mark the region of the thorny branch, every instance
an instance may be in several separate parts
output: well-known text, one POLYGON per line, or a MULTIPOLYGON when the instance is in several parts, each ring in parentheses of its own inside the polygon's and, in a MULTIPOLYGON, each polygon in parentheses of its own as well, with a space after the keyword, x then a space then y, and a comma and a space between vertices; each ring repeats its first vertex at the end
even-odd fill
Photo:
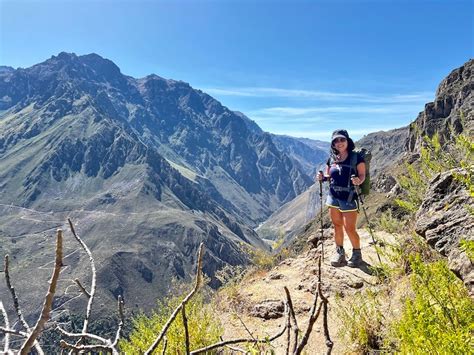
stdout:
POLYGON ((119 295, 118 298, 118 310, 120 322, 119 323, 115 339, 112 345, 115 347, 116 346, 117 346, 119 340, 122 335, 123 328, 124 324, 124 312, 123 307, 124 309, 124 303, 122 298, 123 297, 119 295))
POLYGON ((108 353, 112 352, 112 354, 117 355, 119 354, 115 349, 110 346, 104 345, 78 345, 67 343, 66 341, 62 340, 60 342, 61 347, 71 349, 77 352, 88 351, 90 352, 101 351, 108 353))
POLYGON ((121 296, 118 297, 118 308, 120 320, 114 341, 109 340, 87 332, 88 325, 90 317, 96 289, 96 272, 95 263, 91 251, 83 241, 77 234, 71 219, 67 218, 72 234, 86 252, 90 260, 92 276, 91 289, 90 293, 85 290, 85 289, 77 278, 75 281, 81 290, 88 298, 88 302, 86 312, 86 316, 83 325, 82 332, 77 334, 70 333, 62 329, 58 325, 57 329, 63 334, 68 337, 79 338, 76 344, 71 344, 61 340, 61 346, 64 348, 68 348, 74 351, 106 351, 115 354, 119 353, 116 348, 119 340, 122 334, 124 322, 123 305, 123 301, 121 296), (98 341, 104 344, 84 345, 80 344, 86 339, 90 339, 98 341))
POLYGON ((29 326, 24 318, 19 305, 19 301, 14 288, 11 283, 10 275, 9 270, 9 255, 7 254, 4 259, 4 269, 7 286, 11 294, 15 311, 17 315, 21 325, 22 325, 28 334, 31 331, 29 327, 29 326))
POLYGON ((308 340, 313 328, 314 324, 319 316, 322 307, 322 303, 321 302, 318 308, 317 305, 317 297, 315 297, 315 301, 311 309, 311 313, 307 328, 303 337, 300 343, 294 353, 295 354, 301 354, 302 351, 307 344, 308 340))
POLYGON ((181 309, 182 313, 183 325, 185 333, 185 354, 188 355, 190 351, 189 331, 188 326, 188 322, 185 309, 185 308, 184 304, 183 307, 181 309))
POLYGON ((54 295, 56 291, 57 282, 59 277, 62 265, 62 241, 63 243, 62 234, 62 230, 58 230, 57 232, 55 265, 51 279, 49 288, 47 293, 45 297, 44 304, 41 313, 41 315, 36 324, 33 330, 24 343, 21 348, 20 353, 22 355, 28 354, 36 339, 42 331, 44 327, 50 316, 54 295))
POLYGON ((79 243, 87 254, 91 265, 92 272, 92 276, 91 289, 89 295, 90 295, 86 311, 86 316, 84 320, 83 326, 82 333, 86 333, 87 331, 89 321, 91 313, 92 307, 92 303, 94 299, 96 288, 96 273, 95 262, 93 258, 90 250, 87 246, 77 234, 75 230, 74 226, 70 218, 68 218, 68 222, 72 233, 75 238, 79 243))
POLYGON ((163 343, 163 348, 162 355, 165 355, 166 354, 167 344, 168 346, 168 341, 165 335, 163 343))
MULTIPOLYGON (((233 351, 238 352, 245 354, 247 354, 247 351, 246 350, 235 347, 229 346, 231 345, 226 345, 227 348, 233 351)), ((222 342, 223 338, 221 337, 220 337, 222 342)))
MULTIPOLYGON (((322 272, 321 265, 321 256, 318 259, 318 280, 317 289, 311 309, 308 324, 300 343, 298 345, 297 338, 294 344, 293 354, 297 355, 301 354, 309 339, 310 334, 312 333, 313 327, 320 314, 323 308, 323 321, 324 333, 326 340, 326 345, 328 349, 327 353, 330 354, 332 350, 333 343, 330 338, 327 321, 328 299, 322 294, 322 280, 321 276, 322 272), (321 297, 321 302, 318 307, 318 297, 321 297)), ((285 292, 287 296, 287 302, 290 308, 290 312, 294 318, 294 322, 291 326, 296 325, 296 317, 295 317, 290 295, 288 290, 285 286, 285 292)), ((287 350, 288 349, 290 342, 288 338, 287 350)))
MULTIPOLYGON (((9 255, 5 255, 4 262, 4 268, 5 276, 7 287, 11 294, 14 306, 15 311, 21 324, 24 328, 26 332, 26 337, 31 333, 31 329, 24 318, 19 305, 19 301, 14 288, 11 283, 11 280, 9 270, 9 255)), ((42 349, 37 341, 35 341, 34 346, 39 355, 43 355, 44 353, 42 349)))
POLYGON ((205 352, 225 346, 233 344, 244 343, 265 343, 273 341, 280 337, 284 334, 286 329, 286 324, 281 331, 270 338, 258 339, 245 338, 228 340, 222 341, 190 352, 191 355, 198 354, 205 352))
POLYGON ((99 341, 105 344, 110 343, 110 340, 107 339, 94 334, 88 333, 72 333, 68 332, 61 328, 57 327, 56 329, 62 333, 64 335, 71 338, 90 338, 88 339, 99 341))
POLYGON ((28 333, 21 331, 16 330, 4 327, 0 327, 0 331, 6 334, 10 334, 19 336, 26 337, 28 336, 28 333))
POLYGON ((319 259, 318 262, 318 293, 322 301, 323 305, 323 323, 324 335, 326 340, 327 352, 329 355, 332 351, 333 343, 330 337, 328 325, 328 302, 329 304, 327 297, 323 294, 322 289, 322 278, 321 259, 319 259))
POLYGON ((234 310, 236 316, 239 320, 242 325, 246 331, 250 336, 251 338, 255 340, 255 338, 251 331, 248 328, 242 319, 236 311, 234 310))
MULTIPOLYGON (((286 295, 288 307, 289 309, 289 314, 291 322, 290 328, 293 328, 293 347, 292 352, 293 354, 296 350, 298 343, 298 339, 299 329, 298 327, 294 309, 293 306, 290 293, 287 287, 285 285, 284 290, 286 295)), ((288 344, 291 344, 290 340, 288 338, 288 344)))
POLYGON ((87 345, 83 345, 71 344, 63 340, 62 339, 60 343, 61 347, 70 349, 78 351, 83 351, 87 350, 92 351, 104 351, 111 352, 114 354, 119 354, 113 343, 108 339, 98 336, 94 334, 86 333, 70 333, 58 327, 56 329, 60 331, 64 335, 68 337, 85 339, 85 338, 101 342, 102 344, 87 345))
MULTIPOLYGON (((0 299, 0 311, 2 314, 5 325, 5 329, 9 329, 10 327, 8 316, 5 309, 2 301, 0 299)), ((4 353, 8 353, 9 351, 10 334, 6 332, 5 331, 4 346, 4 353)))
POLYGON ((83 294, 89 299, 91 298, 91 294, 87 291, 80 281, 80 280, 76 278, 75 280, 74 278, 74 281, 77 285, 83 294))
POLYGON ((287 355, 289 355, 290 351, 291 341, 291 321, 289 311, 290 313, 290 307, 287 301, 285 304, 286 308, 286 312, 287 314, 286 318, 287 324, 286 322, 287 334, 287 339, 285 353, 287 355))

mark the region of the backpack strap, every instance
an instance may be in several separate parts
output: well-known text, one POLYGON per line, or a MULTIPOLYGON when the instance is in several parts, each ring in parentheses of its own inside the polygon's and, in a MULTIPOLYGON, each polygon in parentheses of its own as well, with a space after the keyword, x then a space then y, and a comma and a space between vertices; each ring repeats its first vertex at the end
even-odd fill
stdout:
POLYGON ((357 165, 357 152, 352 151, 351 154, 351 166, 354 171, 354 173, 357 177, 358 176, 357 165))
MULTIPOLYGON (((350 161, 352 170, 354 171, 354 175, 358 176, 357 165, 357 152, 351 151, 350 161)), ((352 201, 353 198, 356 191, 355 186, 350 186, 351 188, 347 201, 349 202, 352 201)), ((351 179, 349 179, 349 186, 351 182, 351 179)))

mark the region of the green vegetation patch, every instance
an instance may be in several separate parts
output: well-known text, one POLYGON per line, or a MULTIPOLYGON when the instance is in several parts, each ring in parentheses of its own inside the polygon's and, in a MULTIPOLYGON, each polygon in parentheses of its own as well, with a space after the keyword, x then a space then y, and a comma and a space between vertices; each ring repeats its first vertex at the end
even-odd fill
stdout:
POLYGON ((409 279, 414 292, 413 296, 406 298, 401 318, 392 325, 393 333, 397 343, 397 350, 402 353, 411 354, 470 354, 474 348, 474 304, 461 281, 450 271, 445 261, 441 261, 425 264, 420 257, 415 257, 412 261, 411 265, 413 272, 409 279))
MULTIPOLYGON (((143 314, 136 317, 133 321, 133 330, 130 335, 128 340, 124 340, 120 342, 120 351, 127 354, 143 354, 152 344, 173 312, 183 300, 184 296, 171 297, 159 302, 157 307, 153 313, 149 316, 143 314)), ((223 329, 219 319, 212 310, 209 304, 206 304, 204 296, 200 294, 196 294, 186 305, 186 314, 188 322, 190 346, 191 350, 203 347, 219 341, 219 337, 222 333, 223 329)), ((166 353, 173 354, 185 354, 185 332, 183 324, 183 320, 180 313, 170 327, 166 335, 167 343, 166 353)), ((161 354, 163 351, 163 342, 155 349, 155 354, 161 354)))

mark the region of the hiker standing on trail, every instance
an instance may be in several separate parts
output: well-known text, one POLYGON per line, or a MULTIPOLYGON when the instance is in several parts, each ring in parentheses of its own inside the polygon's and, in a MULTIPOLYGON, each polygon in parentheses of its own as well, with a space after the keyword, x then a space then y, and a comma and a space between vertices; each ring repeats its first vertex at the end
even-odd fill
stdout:
POLYGON ((319 172, 316 177, 318 181, 330 181, 330 188, 326 202, 334 228, 334 238, 336 246, 336 252, 330 261, 332 266, 337 267, 347 265, 351 267, 358 267, 362 265, 363 261, 360 246, 360 238, 356 230, 356 225, 359 209, 359 203, 357 194, 354 185, 361 185, 365 179, 366 173, 366 165, 363 156, 353 151, 355 147, 354 143, 346 130, 339 129, 333 132, 331 140, 331 153, 324 173, 319 172), (344 241, 344 229, 350 240, 353 249, 351 257, 347 262, 343 245, 344 241))

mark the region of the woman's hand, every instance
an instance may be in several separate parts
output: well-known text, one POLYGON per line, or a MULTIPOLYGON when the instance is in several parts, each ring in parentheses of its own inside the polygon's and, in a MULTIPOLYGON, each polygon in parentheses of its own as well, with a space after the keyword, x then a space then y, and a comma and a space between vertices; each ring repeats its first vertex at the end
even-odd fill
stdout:
POLYGON ((352 176, 351 179, 352 183, 357 186, 362 184, 363 182, 364 181, 360 179, 360 178, 356 176, 352 176))
POLYGON ((319 171, 316 175, 316 179, 314 180, 319 181, 326 181, 326 177, 324 176, 322 171, 319 171))

